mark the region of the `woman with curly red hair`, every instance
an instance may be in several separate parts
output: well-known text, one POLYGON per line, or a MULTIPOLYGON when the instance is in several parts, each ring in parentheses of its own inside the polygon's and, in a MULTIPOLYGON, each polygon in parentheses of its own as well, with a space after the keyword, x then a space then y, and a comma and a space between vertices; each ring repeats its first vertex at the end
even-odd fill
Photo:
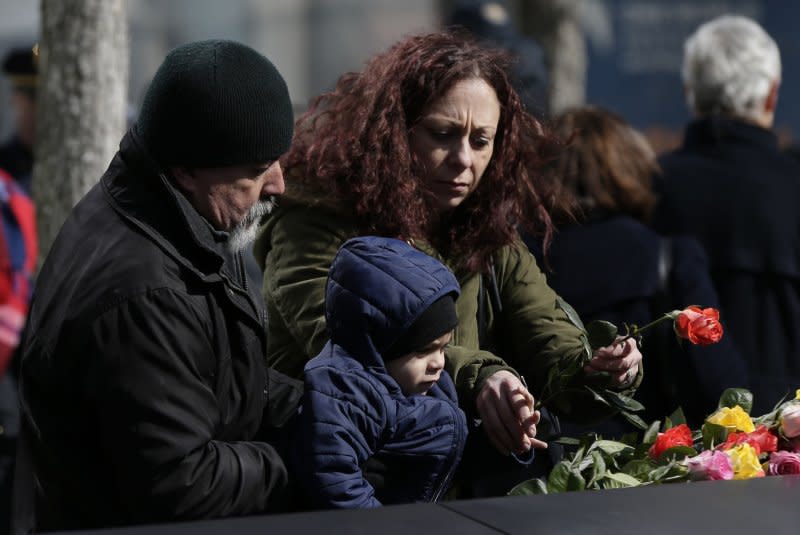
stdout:
MULTIPOLYGON (((267 363, 292 376, 301 377, 305 363, 320 352, 327 339, 323 296, 328 269, 339 246, 353 236, 373 234, 404 239, 444 263, 455 272, 463 291, 457 303, 459 322, 447 353, 447 369, 454 378, 463 410, 479 419, 493 445, 505 455, 547 446, 537 439, 532 397, 524 385, 523 375, 534 393, 540 392, 554 363, 585 351, 580 330, 572 324, 518 234, 518 226, 540 234, 547 243, 554 229, 548 212, 557 202, 555 191, 538 172, 557 144, 523 107, 506 74, 509 58, 502 52, 483 48, 465 37, 448 32, 408 37, 370 60, 362 72, 345 74, 332 92, 318 96, 297 123, 294 142, 284 161, 287 189, 280 206, 267 219, 256 245, 256 255, 265 270, 264 291, 269 317, 267 363)), ((596 351, 586 372, 610 371, 612 383, 622 390, 636 383, 641 355, 631 341, 596 351)), ((596 414, 587 398, 573 399, 573 413, 596 414)))

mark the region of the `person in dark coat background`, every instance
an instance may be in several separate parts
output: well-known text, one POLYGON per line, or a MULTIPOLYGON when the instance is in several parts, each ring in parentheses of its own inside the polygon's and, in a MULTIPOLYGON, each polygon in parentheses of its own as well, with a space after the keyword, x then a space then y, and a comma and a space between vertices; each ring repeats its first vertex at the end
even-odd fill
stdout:
POLYGON ((278 159, 289 146, 293 128, 292 108, 285 82, 273 65, 258 52, 232 41, 203 41, 178 47, 167 55, 148 89, 137 124, 125 136, 107 172, 70 213, 50 251, 39 276, 23 344, 20 392, 23 422, 15 492, 18 502, 15 531, 89 528, 252 514, 280 508, 287 488, 287 469, 275 449, 260 437, 290 417, 300 397, 302 385, 265 368, 265 314, 261 300, 248 281, 241 258, 259 220, 285 187, 278 159))
MULTIPOLYGON (((454 275, 442 263, 400 240, 370 236, 350 239, 343 244, 332 263, 328 276, 325 306, 330 339, 320 353, 305 365, 305 393, 297 424, 298 436, 293 457, 298 476, 312 507, 353 508, 376 507, 385 504, 438 500, 448 489, 463 451, 468 432, 466 416, 458 406, 455 385, 445 369, 444 351, 458 322, 455 301, 461 291, 454 275), (384 477, 393 484, 374 487, 360 468, 373 458, 384 465, 384 477)), ((520 394, 520 401, 528 400, 532 411, 533 398, 526 392, 520 394)))
POLYGON ((657 231, 669 234, 691 234, 700 240, 709 258, 712 278, 720 300, 727 331, 748 364, 755 398, 754 414, 768 411, 786 392, 793 392, 800 384, 800 210, 796 209, 800 195, 800 164, 781 152, 772 129, 781 75, 780 55, 775 41, 750 19, 725 15, 701 26, 685 43, 683 75, 687 98, 695 117, 686 129, 682 147, 659 158, 664 174, 658 185, 661 200, 656 208, 653 225, 657 231))
MULTIPOLYGON (((624 323, 643 326, 664 313, 694 304, 717 308, 718 300, 709 276, 706 258, 700 245, 692 238, 681 237, 665 240, 646 226, 654 203, 651 178, 658 170, 655 155, 643 136, 614 113, 600 108, 588 107, 565 112, 553 121, 557 132, 570 142, 548 171, 564 185, 564 193, 575 200, 577 220, 571 223, 565 213, 559 214, 561 225, 545 260, 540 248, 529 239, 534 252, 551 270, 547 279, 553 288, 573 306, 584 320, 608 320, 622 329, 624 323), (628 251, 627 256, 613 255, 608 251, 628 251)), ((681 406, 690 423, 697 425, 717 407, 718 398, 726 387, 748 387, 744 363, 729 339, 725 337, 716 345, 705 347, 687 345, 680 347, 667 323, 645 334, 643 342, 647 372, 635 398, 646 406, 645 419, 662 419, 681 406)), ((617 435, 634 430, 619 417, 600 429, 606 435, 617 435)), ((565 435, 576 429, 565 423, 565 435)))
POLYGON ((0 145, 0 168, 9 173, 24 191, 29 195, 31 191, 31 177, 33 165, 33 152, 35 137, 36 91, 37 83, 37 46, 12 49, 5 57, 2 66, 3 73, 10 82, 12 91, 12 107, 14 119, 13 135, 0 145))

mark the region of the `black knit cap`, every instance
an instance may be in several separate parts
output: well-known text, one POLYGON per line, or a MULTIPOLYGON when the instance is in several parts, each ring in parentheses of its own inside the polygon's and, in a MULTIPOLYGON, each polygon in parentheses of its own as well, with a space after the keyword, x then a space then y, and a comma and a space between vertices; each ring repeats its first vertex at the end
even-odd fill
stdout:
POLYGON ((454 300, 452 295, 446 295, 430 305, 388 349, 383 352, 382 356, 385 362, 419 350, 455 328, 458 322, 454 300))
POLYGON ((171 51, 156 73, 146 93, 136 128, 145 145, 161 166, 214 167, 271 162, 289 149, 293 127, 292 107, 285 81, 272 63, 260 53, 240 43, 222 40, 210 40, 186 44, 171 51))
POLYGON ((32 90, 36 88, 37 82, 37 70, 38 44, 30 47, 15 48, 8 52, 3 60, 2 67, 3 73, 8 77, 11 82, 12 86, 15 90, 32 90))

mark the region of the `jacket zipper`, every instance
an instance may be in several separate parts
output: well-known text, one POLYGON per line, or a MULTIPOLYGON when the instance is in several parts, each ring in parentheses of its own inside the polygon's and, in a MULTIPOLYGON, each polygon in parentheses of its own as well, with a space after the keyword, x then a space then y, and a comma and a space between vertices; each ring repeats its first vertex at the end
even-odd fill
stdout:
MULTIPOLYGON (((456 451, 452 461, 445 477, 433 497, 432 502, 437 503, 447 488, 453 476, 461 458, 461 454, 456 451)), ((459 414, 459 410, 456 406, 455 409, 456 431, 457 435, 455 443, 456 450, 463 441, 463 437, 461 433, 462 427, 461 415, 459 414)))

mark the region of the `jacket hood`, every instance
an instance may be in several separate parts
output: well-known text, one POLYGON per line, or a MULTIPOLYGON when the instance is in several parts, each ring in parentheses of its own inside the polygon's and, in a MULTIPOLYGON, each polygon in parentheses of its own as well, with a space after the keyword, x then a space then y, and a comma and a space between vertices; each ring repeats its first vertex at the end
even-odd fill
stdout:
POLYGON ((399 338, 422 312, 436 300, 448 294, 458 297, 460 288, 454 275, 442 263, 400 240, 370 236, 350 239, 340 248, 330 268, 326 290, 326 318, 331 342, 343 348, 366 367, 383 365, 381 353, 399 338))

